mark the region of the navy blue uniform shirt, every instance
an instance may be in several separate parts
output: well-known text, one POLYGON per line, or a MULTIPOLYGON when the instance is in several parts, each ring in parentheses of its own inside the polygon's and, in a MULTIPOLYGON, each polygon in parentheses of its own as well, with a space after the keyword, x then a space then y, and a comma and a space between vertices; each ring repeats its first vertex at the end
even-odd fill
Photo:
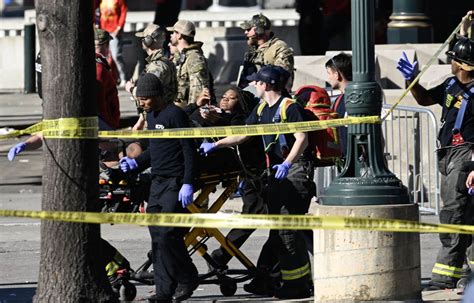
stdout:
MULTIPOLYGON (((257 114, 258 106, 255 107, 249 116, 246 121, 247 125, 279 123, 281 121, 273 121, 280 104, 285 97, 282 96, 275 104, 270 107, 267 104, 264 108, 259 118, 257 114)), ((265 148, 269 147, 268 152, 271 164, 279 164, 284 161, 276 135, 264 135, 263 138, 265 148)), ((287 123, 307 121, 305 110, 296 102, 289 105, 286 109, 287 123)), ((295 141, 295 138, 293 134, 286 134, 285 137, 287 145, 290 151, 295 141)))
MULTIPOLYGON (((444 124, 439 133, 438 139, 443 147, 451 145, 452 133, 457 115, 462 99, 462 95, 470 90, 470 88, 474 86, 474 81, 466 85, 458 81, 456 77, 450 77, 441 84, 427 91, 428 92, 433 101, 434 101, 443 107, 441 120, 444 124), (456 80, 450 87, 448 84, 451 79, 456 80)), ((471 96, 465 112, 460 131, 462 136, 466 142, 470 142, 474 143, 474 96, 471 96)))
MULTIPOLYGON (((169 177, 181 177, 184 184, 192 184, 196 174, 197 152, 195 143, 193 139, 168 139, 154 138, 149 140, 149 146, 147 150, 136 159, 140 168, 145 168, 151 166, 151 170, 152 176, 169 177)), ((165 108, 158 112, 153 111, 147 114, 147 126, 149 130, 161 129, 184 128, 190 127, 189 118, 183 110, 174 104, 167 104, 165 108)))

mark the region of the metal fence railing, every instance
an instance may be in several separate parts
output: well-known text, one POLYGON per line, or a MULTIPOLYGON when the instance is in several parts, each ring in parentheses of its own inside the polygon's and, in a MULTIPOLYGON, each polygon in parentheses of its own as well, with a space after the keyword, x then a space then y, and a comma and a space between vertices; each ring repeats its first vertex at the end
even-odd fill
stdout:
MULTIPOLYGON (((385 146, 384 148, 389 169, 408 187, 411 202, 419 204, 420 211, 438 214, 440 206, 440 187, 439 172, 437 164, 436 156, 438 125, 436 118, 430 110, 424 108, 401 106, 397 106, 390 116, 382 125, 385 141, 385 146)), ((392 107, 388 104, 383 106, 384 110, 392 107)))
MULTIPOLYGON (((387 161, 388 168, 399 178, 408 189, 411 202, 418 204, 421 212, 435 214, 439 214, 440 204, 440 182, 436 156, 438 124, 434 115, 430 110, 416 107, 398 106, 382 124, 382 128, 384 136, 384 151, 387 161)), ((336 171, 334 167, 322 167, 316 169, 315 179, 319 197, 336 175, 336 171)), ((389 109, 392 105, 384 104, 383 109, 389 109)))

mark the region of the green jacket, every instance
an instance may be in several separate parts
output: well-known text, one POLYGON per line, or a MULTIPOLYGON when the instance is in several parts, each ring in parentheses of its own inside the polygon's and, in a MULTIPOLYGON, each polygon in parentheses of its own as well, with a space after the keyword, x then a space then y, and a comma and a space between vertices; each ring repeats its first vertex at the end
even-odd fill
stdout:
POLYGON ((146 58, 147 64, 144 71, 147 73, 152 73, 156 75, 161 81, 163 86, 164 92, 164 97, 165 101, 170 102, 176 101, 177 91, 177 86, 176 69, 173 63, 166 57, 165 57, 162 48, 156 52, 150 55, 146 58))
POLYGON ((281 66, 292 74, 294 70, 294 61, 293 50, 283 41, 275 37, 273 37, 255 50, 255 53, 251 61, 259 69, 264 65, 273 64, 271 65, 281 66))
POLYGON ((177 94, 177 102, 186 102, 186 104, 195 103, 199 95, 200 95, 204 88, 210 88, 210 76, 207 61, 204 56, 201 48, 202 46, 202 42, 195 42, 187 48, 182 50, 176 57, 177 57, 175 61, 176 67, 178 85, 177 94))

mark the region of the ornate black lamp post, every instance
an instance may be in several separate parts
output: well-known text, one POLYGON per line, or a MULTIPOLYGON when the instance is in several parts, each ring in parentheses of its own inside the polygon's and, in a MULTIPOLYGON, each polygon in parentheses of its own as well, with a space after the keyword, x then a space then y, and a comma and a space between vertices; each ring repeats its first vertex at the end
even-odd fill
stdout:
MULTIPOLYGON (((357 124, 348 126, 348 146, 346 163, 342 172, 331 184, 321 198, 323 205, 372 205, 403 204, 410 203, 406 187, 402 183, 387 167, 383 151, 384 140, 380 124, 357 124)), ((380 115, 382 104, 382 94, 380 86, 375 82, 374 63, 374 0, 352 0, 352 9, 353 81, 346 88, 346 108, 349 115, 354 117, 380 115)))

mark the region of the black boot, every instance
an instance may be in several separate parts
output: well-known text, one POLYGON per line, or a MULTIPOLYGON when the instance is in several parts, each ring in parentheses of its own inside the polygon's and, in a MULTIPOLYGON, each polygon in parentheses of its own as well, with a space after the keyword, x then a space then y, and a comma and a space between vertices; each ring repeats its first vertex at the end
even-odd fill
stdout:
POLYGON ((275 290, 275 297, 279 298, 280 299, 296 299, 307 298, 311 297, 311 291, 308 283, 283 283, 283 285, 279 288, 275 290))
POLYGON ((155 295, 153 295, 147 298, 147 299, 149 303, 172 303, 172 299, 167 297, 163 297, 155 295))
POLYGON ((199 285, 199 280, 197 279, 193 281, 193 282, 185 284, 178 284, 174 294, 173 293, 172 299, 176 301, 180 301, 185 300, 192 296, 192 295, 194 291, 199 285))
POLYGON ((276 289, 278 285, 278 281, 268 275, 265 275, 257 274, 253 280, 249 283, 244 285, 243 288, 246 292, 254 294, 259 295, 273 296, 276 289))

